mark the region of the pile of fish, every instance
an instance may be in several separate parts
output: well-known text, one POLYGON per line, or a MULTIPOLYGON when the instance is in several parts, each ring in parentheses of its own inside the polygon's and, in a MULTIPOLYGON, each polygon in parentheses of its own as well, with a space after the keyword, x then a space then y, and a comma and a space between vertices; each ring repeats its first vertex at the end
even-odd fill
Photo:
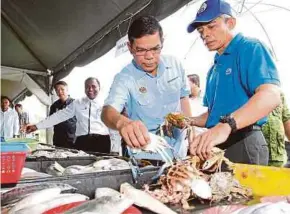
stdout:
POLYGON ((59 213, 76 214, 85 213, 106 214, 104 213, 117 214, 133 213, 137 214, 141 213, 138 209, 131 206, 134 204, 138 206, 152 211, 156 213, 165 214, 177 214, 162 203, 143 191, 135 188, 128 183, 123 183, 120 188, 120 192, 117 191, 110 188, 97 188, 95 191, 95 198, 91 200, 86 196, 81 194, 75 193, 78 190, 68 184, 56 183, 45 183, 13 188, 13 189, 1 194, 1 202, 2 206, 1 213, 16 214, 38 214, 59 213))
POLYGON ((18 214, 27 213, 31 214, 36 213, 42 213, 53 208, 67 204, 78 202, 85 201, 89 199, 87 196, 75 193, 77 189, 67 184, 59 183, 46 183, 42 184, 38 184, 28 185, 20 187, 16 187, 8 191, 1 194, 1 213, 7 213, 11 214, 16 213, 18 214))
POLYGON ((46 171, 49 174, 55 176, 60 176, 78 174, 89 173, 105 171, 119 170, 130 169, 129 163, 124 160, 115 158, 110 158, 112 159, 106 159, 97 161, 91 164, 85 166, 79 165, 75 165, 69 166, 65 168, 61 166, 58 162, 56 162, 48 167, 46 171))
POLYGON ((61 158, 74 157, 78 157, 91 156, 91 155, 86 153, 82 151, 80 151, 76 152, 59 149, 54 149, 56 150, 36 150, 29 155, 28 157, 38 157, 55 158, 61 158))
POLYGON ((203 214, 285 214, 289 214, 290 212, 290 197, 282 196, 277 196, 271 197, 272 196, 268 197, 261 198, 261 203, 258 203, 250 206, 242 205, 230 205, 218 206, 210 208, 200 213, 203 214))

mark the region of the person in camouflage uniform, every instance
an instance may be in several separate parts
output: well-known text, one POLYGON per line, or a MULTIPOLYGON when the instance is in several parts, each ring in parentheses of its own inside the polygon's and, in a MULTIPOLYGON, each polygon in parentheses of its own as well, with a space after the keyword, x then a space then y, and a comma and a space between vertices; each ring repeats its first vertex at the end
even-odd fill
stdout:
POLYGON ((290 141, 290 112, 286 103, 285 97, 283 93, 281 93, 281 97, 282 103, 275 109, 269 114, 267 123, 263 124, 262 131, 263 133, 269 148, 269 165, 272 166, 278 166, 278 167, 282 166, 286 163, 287 159, 287 155, 285 147, 285 134, 290 141))

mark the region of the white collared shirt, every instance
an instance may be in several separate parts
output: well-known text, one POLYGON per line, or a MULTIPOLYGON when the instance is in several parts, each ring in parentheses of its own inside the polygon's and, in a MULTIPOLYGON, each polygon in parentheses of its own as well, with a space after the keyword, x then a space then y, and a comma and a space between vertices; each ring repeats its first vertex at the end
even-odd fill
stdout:
POLYGON ((7 111, 3 112, 1 108, 1 137, 8 138, 13 138, 13 135, 19 135, 19 128, 20 130, 19 124, 19 120, 18 115, 16 111, 10 108, 7 111))
POLYGON ((73 102, 63 109, 58 111, 36 125, 38 129, 42 129, 49 128, 57 124, 67 120, 75 116, 77 120, 76 127, 76 137, 89 134, 93 134, 108 135, 108 129, 101 120, 101 115, 103 104, 97 99, 91 100, 85 96, 84 98, 78 99, 73 102), (90 107, 91 104, 91 109, 90 107))

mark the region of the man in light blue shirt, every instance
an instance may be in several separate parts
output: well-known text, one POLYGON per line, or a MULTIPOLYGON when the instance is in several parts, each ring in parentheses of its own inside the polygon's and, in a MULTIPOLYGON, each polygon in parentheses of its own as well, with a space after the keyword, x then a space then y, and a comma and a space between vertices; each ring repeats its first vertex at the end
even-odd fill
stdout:
MULTIPOLYGON (((180 62, 173 57, 160 55, 163 44, 163 34, 161 26, 156 19, 150 16, 143 16, 133 21, 129 29, 128 34, 129 40, 128 47, 134 59, 117 74, 111 87, 109 94, 102 112, 102 120, 108 127, 119 131, 122 137, 128 146, 132 148, 142 148, 150 142, 148 131, 156 133, 168 113, 175 112, 183 112, 186 116, 191 116, 189 100, 190 89, 185 72, 180 62), (129 117, 119 114, 125 106, 129 117)), ((167 141, 173 146, 176 153, 181 156, 185 156, 187 152, 187 146, 184 146, 184 134, 176 131, 174 138, 167 138, 167 141)), ((141 155, 136 158, 160 159, 155 156, 148 154, 141 155)))

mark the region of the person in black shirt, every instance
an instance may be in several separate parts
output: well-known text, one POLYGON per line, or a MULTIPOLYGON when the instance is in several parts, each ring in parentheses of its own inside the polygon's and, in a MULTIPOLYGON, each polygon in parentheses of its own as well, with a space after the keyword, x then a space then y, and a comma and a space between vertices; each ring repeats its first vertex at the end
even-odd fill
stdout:
MULTIPOLYGON (((69 148, 74 148, 74 144, 76 128, 76 121, 77 123, 76 117, 73 117, 69 119, 54 126, 54 130, 53 143, 55 146, 69 148)), ((51 105, 50 110, 50 116, 59 110, 60 110, 64 108, 68 105, 74 101, 74 99, 70 98, 68 94, 68 88, 67 83, 63 81, 58 81, 54 86, 54 88, 59 99, 51 105)))

